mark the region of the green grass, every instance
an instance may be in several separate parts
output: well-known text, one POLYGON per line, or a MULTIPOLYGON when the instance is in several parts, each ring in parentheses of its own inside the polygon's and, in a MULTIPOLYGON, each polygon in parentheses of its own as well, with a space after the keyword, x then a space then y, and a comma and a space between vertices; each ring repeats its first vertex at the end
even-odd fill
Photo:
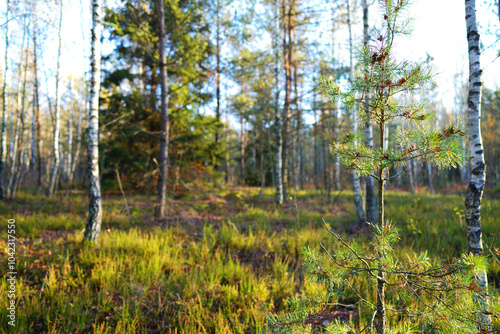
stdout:
MULTIPOLYGON (((72 194, 69 200, 62 196, 52 200, 21 193, 19 200, 10 203, 0 202, 0 214, 4 219, 13 218, 17 221, 17 296, 16 327, 9 331, 19 333, 255 333, 264 327, 266 313, 282 311, 286 300, 292 296, 312 293, 318 286, 305 280, 300 268, 302 251, 306 244, 320 252, 319 239, 332 253, 341 247, 331 239, 323 227, 323 219, 334 229, 364 244, 371 238, 365 230, 355 229, 352 196, 349 192, 335 193, 330 203, 326 199, 326 194, 313 190, 292 192, 291 199, 284 207, 273 204, 274 194, 269 188, 261 195, 258 188, 239 188, 213 195, 196 194, 175 199, 170 205, 171 219, 161 224, 152 219, 153 196, 129 195, 132 222, 127 214, 121 196, 105 197, 103 223, 99 244, 93 246, 82 244, 87 204, 85 194, 72 194)), ((402 256, 409 251, 428 251, 431 256, 447 258, 459 255, 466 250, 466 229, 463 214, 463 198, 457 195, 449 196, 388 192, 386 214, 402 229, 402 238, 397 252, 402 256)), ((482 214, 485 244, 490 244, 493 234, 498 233, 499 200, 484 199, 482 214)), ((0 299, 0 330, 7 332, 7 297, 0 299)), ((491 283, 499 279, 500 265, 493 261, 489 273, 491 283)), ((6 245, 3 239, 1 267, 7 267, 6 245)), ((0 284, 0 296, 7 296, 7 284, 4 278, 0 284)), ((369 284, 359 281, 360 288, 371 292, 369 284)))

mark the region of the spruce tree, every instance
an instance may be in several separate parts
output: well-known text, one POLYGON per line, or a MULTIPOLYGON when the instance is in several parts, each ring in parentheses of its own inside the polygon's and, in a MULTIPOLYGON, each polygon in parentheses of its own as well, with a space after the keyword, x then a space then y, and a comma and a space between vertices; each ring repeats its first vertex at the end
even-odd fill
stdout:
POLYGON ((472 300, 475 293, 486 297, 487 291, 475 283, 475 273, 486 269, 487 261, 481 256, 464 255, 461 259, 446 262, 428 257, 426 253, 410 254, 404 259, 397 256, 395 250, 399 237, 397 225, 385 218, 385 185, 390 180, 389 173, 391 168, 406 164, 413 160, 433 164, 439 167, 455 167, 461 164, 462 149, 460 137, 465 135, 464 124, 451 124, 442 129, 431 128, 434 116, 426 107, 427 100, 414 101, 410 97, 412 93, 428 89, 432 84, 432 69, 423 64, 396 59, 395 38, 410 34, 411 19, 406 16, 409 0, 385 0, 379 2, 383 10, 383 25, 377 34, 372 45, 362 47, 359 51, 355 76, 350 87, 343 89, 334 80, 320 79, 319 88, 333 99, 340 99, 348 108, 357 108, 362 123, 368 121, 375 125, 378 145, 372 148, 365 145, 361 132, 346 135, 342 142, 331 142, 331 153, 339 155, 344 166, 374 179, 378 186, 378 223, 369 223, 374 231, 369 250, 352 241, 348 241, 325 224, 327 230, 340 245, 340 250, 330 251, 322 245, 327 259, 321 257, 308 247, 304 252, 304 274, 310 281, 324 285, 325 289, 311 295, 291 298, 288 302, 288 313, 268 315, 269 331, 273 333, 312 333, 311 325, 322 311, 345 302, 346 295, 358 300, 354 304, 368 314, 361 320, 362 326, 356 330, 351 325, 335 321, 327 326, 328 333, 356 333, 366 331, 372 333, 408 333, 421 332, 444 333, 477 333, 477 315, 485 311, 472 300), (401 125, 396 139, 397 147, 388 147, 385 138, 386 127, 388 123, 401 125), (367 283, 373 286, 374 294, 365 288, 367 283), (388 325, 388 316, 391 320, 392 326, 388 325))

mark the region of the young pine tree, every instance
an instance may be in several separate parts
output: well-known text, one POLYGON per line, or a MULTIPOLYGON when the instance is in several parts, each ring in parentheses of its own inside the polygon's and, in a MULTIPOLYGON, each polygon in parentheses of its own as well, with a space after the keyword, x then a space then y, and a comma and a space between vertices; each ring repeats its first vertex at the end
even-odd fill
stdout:
POLYGON ((331 253, 322 245, 328 257, 324 260, 308 248, 304 251, 304 273, 312 282, 324 284, 326 289, 306 298, 293 298, 288 301, 288 314, 268 315, 269 331, 273 333, 305 333, 312 332, 310 325, 320 312, 338 304, 340 300, 345 300, 345 293, 356 300, 365 315, 358 330, 337 321, 330 324, 326 329, 328 333, 356 333, 365 331, 378 334, 423 332, 442 333, 477 333, 477 315, 483 311, 473 300, 474 294, 487 295, 474 281, 475 273, 487 267, 483 257, 465 256, 451 263, 429 258, 426 254, 410 254, 404 259, 399 258, 393 250, 400 237, 396 226, 385 218, 385 187, 391 168, 415 160, 425 163, 429 162, 440 167, 454 167, 461 164, 462 153, 460 136, 466 135, 462 124, 449 125, 442 130, 431 128, 433 114, 426 109, 426 101, 413 101, 409 98, 413 92, 424 90, 432 84, 432 71, 421 64, 395 59, 394 41, 398 36, 410 34, 410 20, 405 15, 409 0, 384 0, 379 3, 383 9, 383 26, 371 45, 364 47, 359 51, 355 77, 347 90, 340 89, 334 81, 324 79, 319 82, 320 89, 334 99, 340 98, 348 108, 357 108, 362 124, 368 120, 374 125, 378 138, 373 149, 365 145, 361 133, 348 134, 342 142, 331 142, 331 151, 341 157, 341 162, 349 168, 371 177, 378 183, 378 222, 371 225, 375 233, 369 249, 345 240, 327 226, 328 231, 340 245, 341 249, 331 253), (401 124, 396 147, 387 148, 386 129, 389 122, 401 124), (370 293, 367 284, 372 285, 375 293, 370 293), (393 325, 389 327, 388 316, 393 325))

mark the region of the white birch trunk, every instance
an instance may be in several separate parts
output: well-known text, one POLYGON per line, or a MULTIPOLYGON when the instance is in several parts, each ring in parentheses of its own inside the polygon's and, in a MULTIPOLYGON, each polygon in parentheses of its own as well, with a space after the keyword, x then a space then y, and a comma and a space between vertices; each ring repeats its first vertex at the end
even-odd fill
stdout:
POLYGON ((279 41, 278 43, 279 35, 279 0, 275 0, 275 34, 274 38, 275 58, 275 78, 276 82, 275 117, 275 128, 277 140, 276 147, 276 175, 275 179, 276 187, 276 200, 279 205, 284 203, 282 168, 283 168, 282 153, 283 143, 281 114, 279 108, 279 41))
POLYGON ((99 149, 98 145, 99 133, 99 97, 101 77, 101 43, 100 43, 102 31, 102 0, 92 0, 92 22, 91 45, 91 73, 89 102, 88 157, 89 195, 89 213, 86 224, 84 239, 93 242, 97 242, 101 228, 102 216, 102 204, 101 191, 99 177, 99 149))
POLYGON ((467 144, 465 139, 462 140, 462 145, 463 153, 462 158, 463 166, 460 168, 461 180, 462 185, 467 185, 468 177, 467 173, 468 169, 467 162, 467 147, 466 149, 467 144))
MULTIPOLYGON (((16 125, 14 139, 14 148, 12 152, 11 166, 11 170, 7 192, 10 199, 15 198, 15 192, 21 176, 23 167, 22 160, 25 147, 24 142, 24 121, 26 93, 27 71, 29 56, 29 50, 26 50, 26 55, 24 69, 24 74, 22 90, 22 98, 19 89, 20 85, 18 85, 18 108, 20 108, 17 114, 16 125), (18 152, 19 132, 21 132, 20 142, 22 147, 21 152, 18 152)), ((19 83, 20 81, 20 75, 19 77, 19 83)))
MULTIPOLYGON (((354 168, 353 173, 353 183, 354 201, 357 214, 359 220, 365 219, 363 207, 361 202, 360 191, 360 180, 358 170, 354 168)), ((349 79, 352 85, 352 82, 354 75, 353 52, 352 41, 351 13, 349 0, 347 0, 347 19, 349 34, 349 46, 350 58, 349 56, 350 68, 349 79)), ((357 107, 352 108, 352 132, 355 133, 358 131, 358 122, 357 107)))
POLYGON ((9 36, 9 18, 10 0, 7 0, 7 4, 5 30, 5 63, 2 93, 3 106, 2 111, 2 120, 0 136, 0 199, 5 198, 4 175, 6 158, 7 158, 7 134, 6 136, 7 128, 7 97, 6 90, 7 84, 8 62, 9 36))
POLYGON ((56 79, 56 96, 54 114, 54 129, 53 144, 54 160, 51 171, 48 190, 48 196, 51 198, 55 190, 56 181, 58 172, 60 168, 60 152, 59 148, 60 132, 60 92, 59 90, 60 72, 61 41, 62 25, 63 1, 61 1, 60 8, 59 33, 59 39, 57 60, 56 79))
MULTIPOLYGON (((482 228, 480 212, 482 198, 486 177, 484 155, 480 125, 481 115, 481 100, 482 88, 481 77, 482 71, 480 65, 480 36, 477 29, 476 18, 476 7, 475 0, 465 0, 465 4, 467 35, 469 55, 469 80, 467 106, 467 132, 468 144, 470 155, 471 170, 470 181, 466 193, 465 199, 468 247, 468 252, 478 256, 483 253, 482 236, 482 228)), ((488 316, 482 314, 478 314, 478 326, 482 328, 491 330, 491 322, 488 316)), ((484 270, 477 278, 478 284, 483 288, 487 288, 487 276, 484 270)), ((487 311, 488 305, 488 301, 478 296, 476 296, 483 309, 487 311)))
MULTIPOLYGON (((71 181, 71 170, 73 143, 73 126, 72 122, 73 116, 73 104, 68 108, 67 132, 67 146, 65 154, 65 170, 67 187, 71 181)), ((71 93, 72 87, 72 78, 69 85, 69 89, 71 93)))
POLYGON ((78 162, 81 146, 81 135, 82 123, 83 115, 80 107, 79 106, 78 116, 76 140, 76 145, 75 154, 73 155, 73 159, 71 163, 71 168, 69 176, 70 178, 70 183, 72 183, 73 182, 76 169, 78 162))
MULTIPOLYGON (((12 120, 11 118, 10 149, 10 170, 8 183, 6 193, 7 191, 7 197, 11 198, 13 184, 14 184, 15 175, 17 163, 18 146, 19 134, 19 123, 23 113, 24 113, 24 101, 25 95, 26 81, 27 57, 28 53, 24 51, 26 33, 26 29, 24 29, 22 42, 21 49, 21 60, 19 64, 18 77, 17 89, 16 98, 17 102, 16 107, 17 111, 15 117, 16 117, 15 128, 12 127, 12 120), (21 84, 22 66, 23 62, 25 62, 24 83, 21 88, 21 84), (26 53, 26 58, 22 55, 26 53), (21 91, 23 91, 23 94, 21 98, 21 91)), ((14 111, 11 116, 14 117, 14 111)))
MULTIPOLYGON (((366 188, 365 198, 366 220, 368 222, 375 222, 376 218, 375 204, 374 181, 372 177, 367 176, 365 184, 366 188)), ((368 47, 369 37, 368 10, 368 4, 367 0, 362 0, 363 16, 363 42, 365 47, 368 47)), ((373 131, 371 123, 368 119, 364 124, 365 140, 365 145, 370 148, 374 147, 373 146, 373 131)), ((369 98, 367 93, 366 100, 367 102, 369 98)))

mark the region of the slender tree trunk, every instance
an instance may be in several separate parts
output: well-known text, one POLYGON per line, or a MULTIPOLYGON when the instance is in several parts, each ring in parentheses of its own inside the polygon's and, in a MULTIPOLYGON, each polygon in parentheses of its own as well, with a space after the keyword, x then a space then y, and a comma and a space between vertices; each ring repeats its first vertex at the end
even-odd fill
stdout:
POLYGON ((429 190, 431 194, 435 193, 435 191, 433 181, 433 175, 432 166, 430 162, 428 162, 427 165, 427 172, 428 176, 429 190))
MULTIPOLYGON (((472 171, 469 184, 466 193, 465 200, 468 246, 468 252, 478 256, 483 252, 482 237, 482 227, 480 211, 482 198, 486 176, 484 155, 480 123, 481 117, 481 99, 482 89, 480 59, 480 36, 477 29, 476 18, 476 7, 475 0, 465 0, 466 21, 469 52, 469 75, 468 96, 467 103, 468 107, 467 112, 467 134, 471 159, 470 159, 472 171)), ((491 322, 490 317, 484 314, 478 314, 479 327, 483 329, 491 330, 491 322)), ((477 277, 478 284, 484 289, 488 287, 486 271, 484 269, 477 277)), ((488 300, 477 295, 476 298, 481 305, 484 311, 488 311, 488 300)))
MULTIPOLYGON (((33 43, 33 51, 34 83, 33 101, 32 126, 31 161, 30 165, 31 175, 34 176, 37 165, 37 151, 39 155, 39 138, 37 134, 39 130, 39 105, 38 86, 37 63, 37 28, 36 5, 36 0, 33 3, 32 13, 33 27, 32 33, 33 43)), ((39 169, 37 178, 39 186, 41 181, 41 174, 39 169)))
POLYGON ((419 172, 419 166, 416 160, 414 159, 412 160, 411 160, 413 175, 413 179, 414 185, 413 183, 413 188, 415 192, 418 191, 419 172))
MULTIPOLYGON (((334 159, 333 174, 332 187, 333 185, 336 190, 340 190, 340 157, 337 153, 334 159)), ((339 141, 339 133, 341 118, 340 109, 336 107, 335 106, 335 110, 333 111, 335 115, 336 121, 335 119, 334 134, 335 140, 339 141)))
MULTIPOLYGON (((73 105, 71 105, 68 111, 68 116, 67 125, 68 129, 67 140, 67 147, 65 155, 65 160, 66 182, 66 187, 68 191, 69 185, 71 183, 72 175, 71 177, 72 169, 72 163, 73 157, 72 159, 73 141, 73 105)), ((70 83, 69 89, 72 90, 72 84, 70 83)))
MULTIPOLYGON (((229 150, 227 146, 225 149, 225 185, 229 184, 230 180, 230 159, 229 150)), ((229 111, 227 99, 226 100, 226 121, 224 135, 225 133, 225 142, 227 143, 229 139, 229 130, 228 126, 229 122, 229 111)), ((227 85, 226 83, 225 91, 227 92, 227 85)))
POLYGON ((415 193, 415 188, 414 175, 413 160, 409 160, 411 161, 408 161, 408 180, 410 185, 410 189, 412 193, 415 193))
POLYGON ((313 96, 313 105, 314 121, 315 121, 312 126, 313 127, 312 132, 313 154, 313 180, 316 190, 320 189, 319 188, 319 159, 317 139, 318 133, 318 117, 316 107, 316 94, 314 91, 313 96))
POLYGON ((85 241, 97 242, 101 228, 102 216, 102 201, 99 174, 99 97, 101 78, 101 49, 102 19, 102 0, 92 0, 92 22, 91 45, 91 73, 89 103, 88 156, 89 197, 89 211, 84 236, 85 241))
MULTIPOLYGON (((329 165, 327 157, 327 150, 325 140, 321 140, 321 159, 322 165, 321 163, 323 178, 323 182, 324 188, 328 193, 329 185, 328 179, 329 177, 329 165)), ((320 129, 321 129, 320 133, 323 134, 326 127, 325 115, 325 111, 322 107, 321 111, 320 120, 320 129)))
POLYGON ((82 137, 81 139, 82 130, 81 132, 82 125, 82 121, 83 115, 81 111, 83 109, 79 108, 78 114, 77 131, 76 145, 75 154, 73 155, 73 159, 71 163, 70 179, 70 183, 73 183, 74 178, 79 157, 81 148, 81 143, 82 137))
MULTIPOLYGON (((365 210, 366 214, 366 222, 373 222, 376 220, 375 205, 374 182, 373 178, 370 177, 366 177, 365 182, 366 192, 365 190, 366 206, 365 210)), ((362 0, 363 16, 363 42, 365 47, 368 47, 369 39, 368 11, 368 4, 367 0, 362 0)), ((371 122, 367 120, 364 125, 365 139, 365 145, 371 149, 373 148, 373 131, 371 122)), ((367 93, 366 98, 367 103, 370 98, 367 93)))
POLYGON ((283 51, 285 59, 284 67, 285 71, 285 93, 283 113, 283 146, 282 150, 283 160, 283 169, 282 173, 283 181, 283 192, 284 200, 287 200, 287 192, 289 177, 288 159, 289 139, 288 141, 289 123, 291 110, 290 106, 291 102, 292 76, 293 48, 292 44, 294 27, 292 25, 292 12, 294 9, 294 2, 293 0, 289 3, 288 12, 286 6, 286 0, 284 0, 282 5, 284 16, 284 24, 283 31, 284 29, 283 42, 283 51))
POLYGON ((262 195, 265 187, 266 179, 266 174, 264 156, 264 144, 263 142, 260 146, 260 161, 259 168, 260 166, 261 184, 261 193, 262 195))
MULTIPOLYGON (((220 48, 220 0, 217 0, 216 11, 216 71, 216 114, 217 126, 215 132, 215 143, 217 147, 220 137, 219 125, 221 121, 220 106, 220 48)), ((219 168, 218 161, 216 159, 214 168, 215 167, 216 172, 219 168)))
POLYGON ((167 80, 167 66, 165 50, 166 43, 165 36, 165 23, 164 4, 163 0, 156 0, 159 19, 159 54, 160 58, 159 63, 160 71, 161 93, 161 127, 160 142, 159 165, 159 171, 157 191, 158 193, 157 197, 158 205, 156 215, 157 218, 164 218, 166 211, 167 181, 168 173, 169 123, 168 104, 169 102, 167 80))
MULTIPOLYGON (((363 207, 361 202, 360 191, 360 182, 359 173, 357 169, 353 169, 353 183, 354 201, 357 214, 359 220, 365 220, 363 207)), ((347 20, 349 36, 349 63, 350 69, 349 76, 349 80, 351 84, 354 76, 353 51, 352 40, 351 12, 350 9, 350 4, 349 0, 347 0, 347 20)), ((353 107, 352 110, 352 132, 356 133, 358 130, 357 107, 353 107)))
POLYGON ((281 113, 279 109, 279 92, 280 94, 279 85, 279 41, 278 43, 279 35, 279 0, 275 0, 275 25, 276 23, 275 32, 274 44, 275 50, 275 75, 276 87, 275 110, 275 128, 277 140, 276 147, 276 167, 275 165, 276 173, 275 179, 276 187, 276 202, 279 204, 283 204, 284 200, 283 187, 283 179, 282 175, 283 159, 282 153, 283 149, 283 141, 282 124, 281 113))
POLYGON ((5 29, 5 55, 4 59, 5 63, 2 93, 3 108, 2 109, 2 120, 0 136, 0 199, 6 198, 5 197, 4 176, 5 166, 7 155, 7 140, 6 136, 7 128, 7 96, 6 91, 7 87, 8 61, 9 37, 9 28, 10 0, 7 0, 7 4, 5 29))
MULTIPOLYGON (((246 144, 244 126, 245 128, 244 115, 243 110, 241 110, 240 113, 240 184, 244 185, 245 183, 245 168, 246 170, 245 161, 245 154, 246 144)), ((243 84, 242 83, 241 94, 244 94, 243 88, 243 84)))
POLYGON ((59 32, 59 36, 58 38, 59 42, 58 47, 57 66, 56 73, 56 97, 54 115, 55 124, 54 127, 53 150, 54 150, 54 161, 51 172, 48 190, 48 196, 51 198, 55 190, 57 175, 59 171, 60 167, 59 141, 60 139, 60 93, 59 89, 60 73, 60 61, 62 46, 61 41, 63 10, 63 1, 61 1, 60 8, 59 32))
POLYGON ((397 187, 400 188, 402 185, 402 177, 401 177, 403 173, 403 166, 401 165, 397 165, 396 168, 397 177, 396 182, 397 187))
MULTIPOLYGON (((375 321, 374 321, 377 334, 384 334, 387 320, 386 317, 385 294, 385 279, 384 270, 380 264, 379 266, 377 284, 377 301, 375 321)), ((385 184, 387 176, 387 172, 386 168, 381 168, 378 175, 378 199, 379 203, 378 208, 378 226, 381 228, 385 228, 385 208, 384 204, 385 190, 385 184)), ((380 133, 379 142, 383 152, 387 152, 387 147, 385 139, 385 123, 380 126, 380 133)), ((385 254, 379 254, 382 258, 385 254)))
MULTIPOLYGON (((11 166, 11 170, 7 192, 10 199, 13 199, 15 195, 15 190, 22 174, 23 168, 24 167, 22 163, 25 146, 24 143, 24 118, 26 106, 26 92, 27 74, 27 70, 29 59, 29 50, 26 50, 22 91, 22 96, 20 102, 18 98, 18 108, 21 107, 17 114, 14 142, 14 148, 12 152, 11 166), (19 132, 20 134, 21 151, 18 153, 18 148, 19 132)), ((18 91, 18 97, 21 95, 18 91)))
POLYGON ((295 99, 296 113, 297 133, 296 137, 297 149, 297 154, 296 173, 295 171, 296 179, 296 183, 300 184, 300 189, 304 189, 303 164, 303 159, 302 154, 303 156, 302 141, 302 112, 299 106, 299 101, 298 80, 299 82, 297 64, 295 61, 294 66, 294 83, 295 99))
POLYGON ((19 64, 18 77, 17 91, 16 95, 17 105, 15 128, 12 128, 12 123, 11 126, 10 153, 10 170, 7 188, 7 197, 12 198, 12 191, 15 178, 17 163, 18 165, 18 147, 20 126, 19 121, 23 122, 24 116, 26 90, 28 55, 28 51, 24 52, 25 42, 27 29, 24 29, 21 50, 24 55, 21 56, 21 60, 19 64), (24 69, 24 78, 21 82, 22 68, 23 61, 25 62, 24 69))

